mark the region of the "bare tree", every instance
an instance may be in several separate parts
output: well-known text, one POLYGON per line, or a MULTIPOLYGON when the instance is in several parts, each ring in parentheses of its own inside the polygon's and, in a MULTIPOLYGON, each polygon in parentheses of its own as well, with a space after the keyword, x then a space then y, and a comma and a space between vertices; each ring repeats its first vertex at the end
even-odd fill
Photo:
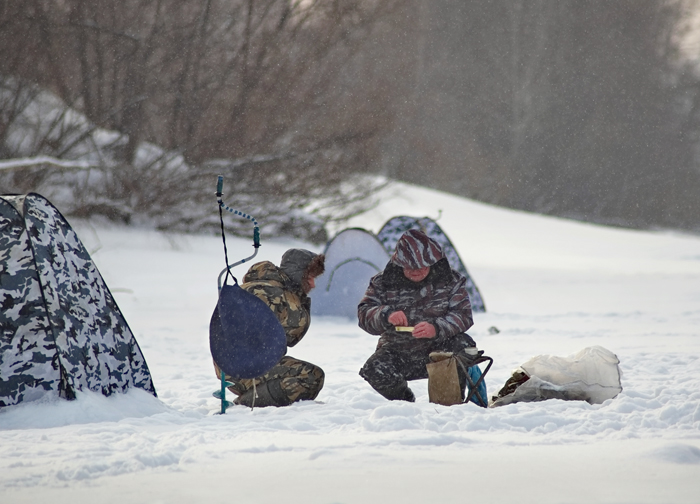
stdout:
MULTIPOLYGON (((201 203, 209 197, 212 166, 224 171, 243 200, 253 200, 262 213, 273 207, 277 213, 307 206, 311 199, 333 194, 350 203, 356 199, 339 186, 357 173, 366 172, 377 157, 379 140, 392 121, 391 105, 386 87, 372 85, 377 72, 358 56, 366 38, 376 24, 394 11, 396 0, 329 0, 325 2, 289 0, 62 0, 29 0, 0 12, 9 29, 1 37, 20 41, 15 48, 23 55, 22 63, 5 74, 37 83, 55 92, 67 106, 79 110, 95 127, 120 133, 109 146, 112 162, 103 192, 93 196, 101 201, 114 199, 138 212, 165 212, 165 201, 157 204, 146 188, 159 187, 162 193, 175 191, 181 199, 201 203), (163 157, 143 160, 144 141, 163 147, 163 157), (177 156, 191 169, 185 175, 173 167, 177 156), (35 40, 33 51, 22 51, 22 41, 35 40), (256 163, 239 163, 247 159, 257 159, 256 163)), ((67 156, 76 145, 62 144, 62 152, 40 151, 45 154, 67 156)), ((12 51, 5 51, 0 65, 7 65, 12 51)), ((88 196, 82 208, 96 208, 88 196)))

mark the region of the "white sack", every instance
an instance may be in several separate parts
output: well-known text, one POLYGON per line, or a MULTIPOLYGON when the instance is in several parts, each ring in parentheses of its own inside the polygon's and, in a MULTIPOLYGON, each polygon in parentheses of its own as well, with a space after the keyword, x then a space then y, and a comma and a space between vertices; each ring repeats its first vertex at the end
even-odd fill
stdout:
POLYGON ((543 355, 534 357, 522 365, 519 370, 524 372, 531 378, 505 397, 495 399, 491 405, 499 406, 516 402, 525 402, 540 401, 548 399, 583 400, 593 404, 599 404, 618 395, 622 390, 619 360, 615 354, 600 346, 592 346, 584 349, 573 355, 566 357, 543 355))

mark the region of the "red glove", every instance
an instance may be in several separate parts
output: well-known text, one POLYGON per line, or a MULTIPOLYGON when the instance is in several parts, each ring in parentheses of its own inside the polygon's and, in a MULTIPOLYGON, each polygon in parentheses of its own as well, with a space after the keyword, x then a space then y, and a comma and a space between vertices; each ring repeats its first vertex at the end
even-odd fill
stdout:
POLYGON ((427 322, 419 322, 415 327, 412 335, 416 338, 432 338, 436 336, 436 331, 435 327, 431 324, 427 322))
POLYGON ((408 324, 407 317, 403 311, 398 311, 391 313, 388 317, 388 321, 395 326, 407 326, 408 324))

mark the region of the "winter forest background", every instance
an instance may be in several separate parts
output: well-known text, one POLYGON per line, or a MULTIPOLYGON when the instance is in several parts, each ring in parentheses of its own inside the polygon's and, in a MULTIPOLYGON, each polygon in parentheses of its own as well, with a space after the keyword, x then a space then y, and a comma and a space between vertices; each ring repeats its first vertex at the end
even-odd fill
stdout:
POLYGON ((397 179, 508 207, 601 223, 642 228, 700 229, 700 40, 697 36, 699 2, 687 0, 515 0, 509 1, 451 0, 0 0, 0 193, 37 191, 47 196, 68 216, 102 215, 123 222, 149 222, 162 229, 197 230, 216 225, 212 194, 217 173, 227 177, 227 200, 258 217, 266 233, 324 242, 324 223, 349 217, 372 203, 366 197, 385 180, 397 179))

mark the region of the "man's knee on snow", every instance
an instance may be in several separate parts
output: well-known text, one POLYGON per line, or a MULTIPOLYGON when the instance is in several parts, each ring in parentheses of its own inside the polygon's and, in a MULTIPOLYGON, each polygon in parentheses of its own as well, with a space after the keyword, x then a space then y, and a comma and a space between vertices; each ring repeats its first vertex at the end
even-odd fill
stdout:
POLYGON ((297 361, 292 372, 281 380, 281 385, 284 392, 291 402, 295 402, 305 400, 314 400, 320 392, 325 382, 325 372, 318 366, 302 361, 297 361))
POLYGON ((403 400, 411 402, 415 402, 415 397, 403 376, 391 372, 390 370, 383 367, 381 361, 370 359, 365 364, 359 373, 372 387, 376 391, 388 400, 403 400))

